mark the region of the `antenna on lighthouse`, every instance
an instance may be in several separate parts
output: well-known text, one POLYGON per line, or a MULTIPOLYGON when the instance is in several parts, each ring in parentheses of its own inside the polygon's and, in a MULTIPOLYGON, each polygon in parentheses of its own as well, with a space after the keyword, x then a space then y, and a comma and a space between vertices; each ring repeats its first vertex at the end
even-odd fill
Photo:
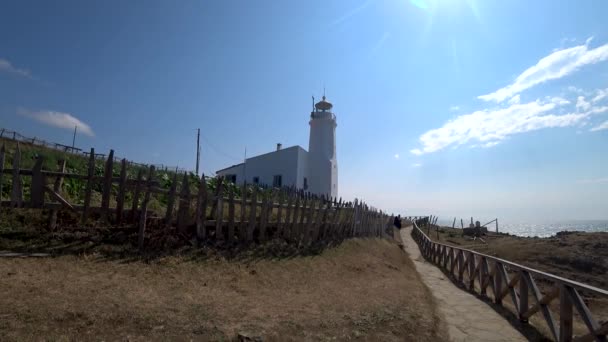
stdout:
POLYGON ((314 94, 312 97, 312 111, 316 110, 315 109, 315 103, 314 94))

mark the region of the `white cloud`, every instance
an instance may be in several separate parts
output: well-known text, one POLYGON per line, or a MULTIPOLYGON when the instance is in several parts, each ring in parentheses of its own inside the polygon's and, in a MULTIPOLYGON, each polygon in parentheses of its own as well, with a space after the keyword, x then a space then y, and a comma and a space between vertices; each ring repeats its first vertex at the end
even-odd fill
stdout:
POLYGON ((548 101, 555 104, 561 106, 565 105, 570 104, 570 101, 560 97, 547 97, 548 101))
POLYGON ((586 101, 584 96, 578 96, 576 105, 576 109, 580 111, 588 111, 591 106, 591 104, 590 103, 586 101))
POLYGON ((588 48, 591 38, 582 45, 557 50, 539 60, 536 65, 529 68, 519 75, 512 84, 497 90, 489 94, 478 96, 480 100, 501 102, 527 89, 550 80, 562 78, 574 72, 584 66, 608 60, 608 44, 603 45, 593 49, 588 48))
POLYGON ((578 180, 577 183, 582 184, 593 184, 608 183, 608 177, 601 177, 603 178, 588 179, 578 180))
POLYGON ((490 141, 492 142, 488 142, 482 145, 482 147, 487 148, 495 146, 499 144, 501 142, 499 141, 490 141))
POLYGON ((89 136, 93 136, 95 135, 90 126, 68 113, 45 110, 41 111, 32 111, 22 108, 18 108, 18 114, 31 118, 50 126, 71 130, 76 126, 78 127, 78 132, 89 136))
POLYGON ((399 154, 395 154, 394 157, 394 158, 398 160, 399 158, 400 160, 400 155, 399 154))
POLYGON ((457 111, 461 108, 459 106, 455 105, 452 106, 448 109, 451 111, 457 111))
POLYGON ((566 89, 568 89, 568 91, 578 93, 582 93, 583 91, 583 90, 574 86, 570 86, 566 89))
POLYGON ((597 94, 592 100, 593 103, 597 102, 607 97, 608 97, 608 88, 604 89, 598 89, 596 92, 597 94))
POLYGON ((599 131, 603 130, 607 130, 608 128, 608 121, 605 121, 597 126, 590 129, 591 132, 599 131))
POLYGON ((18 68, 12 65, 9 61, 4 59, 0 59, 0 72, 5 72, 14 74, 27 78, 32 78, 32 76, 29 70, 23 69, 18 68))
POLYGON ((509 99, 508 103, 511 104, 519 104, 520 102, 520 95, 518 94, 514 96, 510 99, 509 99))
POLYGON ((423 165, 420 163, 415 163, 410 166, 415 167, 419 167, 423 165))
POLYGON ((514 134, 527 132, 552 127, 565 127, 578 124, 592 113, 574 113, 558 115, 548 113, 555 109, 560 101, 546 101, 537 100, 532 102, 521 104, 513 104, 505 108, 479 110, 469 114, 459 116, 445 123, 442 127, 430 130, 421 135, 419 139, 423 147, 410 150, 412 154, 418 155, 435 152, 450 146, 455 147, 471 142, 479 142, 484 147, 494 146, 503 140, 514 134))

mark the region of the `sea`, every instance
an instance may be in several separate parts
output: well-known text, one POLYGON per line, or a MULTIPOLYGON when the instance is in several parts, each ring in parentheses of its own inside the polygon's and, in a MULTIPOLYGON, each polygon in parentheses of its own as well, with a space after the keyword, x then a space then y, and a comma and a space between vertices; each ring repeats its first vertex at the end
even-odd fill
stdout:
MULTIPOLYGON (((519 236, 528 237, 548 237, 553 236, 557 233, 563 231, 605 232, 608 232, 608 220, 561 220, 537 222, 525 221, 510 221, 506 219, 502 220, 498 218, 498 226, 499 232, 507 233, 519 236)), ((453 219, 450 220, 438 218, 438 224, 444 226, 452 226, 453 219)), ((496 226, 494 222, 486 225, 489 231, 494 231, 496 226)), ((470 217, 469 220, 463 222, 466 228, 470 222, 470 217)), ((457 219, 456 227, 460 228, 460 219, 457 219)), ((480 220, 481 224, 491 221, 489 220, 480 220)))

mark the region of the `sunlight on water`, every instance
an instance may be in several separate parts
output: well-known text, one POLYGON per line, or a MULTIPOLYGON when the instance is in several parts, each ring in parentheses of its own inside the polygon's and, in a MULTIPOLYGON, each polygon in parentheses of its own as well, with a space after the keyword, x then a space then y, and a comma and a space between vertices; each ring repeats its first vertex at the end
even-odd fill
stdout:
MULTIPOLYGON (((536 222, 517 222, 501 221, 499 217, 499 232, 508 233, 520 236, 531 237, 535 236, 542 237, 547 237, 552 236, 561 231, 574 231, 597 232, 608 232, 608 220, 570 220, 558 221, 536 222)), ((443 220, 439 219, 438 224, 451 227, 453 222, 452 220, 443 220)), ((495 223, 487 225, 490 231, 495 231, 495 223)), ((457 219, 456 228, 460 228, 460 219, 457 219)), ((465 227, 468 227, 468 222, 465 220, 465 227)), ((484 224, 487 220, 481 220, 484 224)))

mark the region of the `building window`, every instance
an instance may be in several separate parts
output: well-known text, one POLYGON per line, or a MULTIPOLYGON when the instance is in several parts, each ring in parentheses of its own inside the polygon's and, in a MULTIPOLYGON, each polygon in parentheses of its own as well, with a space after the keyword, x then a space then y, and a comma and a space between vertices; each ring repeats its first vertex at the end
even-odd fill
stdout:
POLYGON ((255 184, 259 184, 259 178, 260 177, 256 176, 254 177, 253 178, 253 183, 255 184))
POLYGON ((282 175, 275 175, 273 178, 273 187, 282 187, 282 175))
POLYGON ((232 182, 232 183, 236 183, 237 178, 236 174, 227 174, 225 177, 226 180, 232 182))
POLYGON ((303 189, 306 190, 308 189, 308 184, 307 179, 308 178, 304 177, 303 182, 303 189))

